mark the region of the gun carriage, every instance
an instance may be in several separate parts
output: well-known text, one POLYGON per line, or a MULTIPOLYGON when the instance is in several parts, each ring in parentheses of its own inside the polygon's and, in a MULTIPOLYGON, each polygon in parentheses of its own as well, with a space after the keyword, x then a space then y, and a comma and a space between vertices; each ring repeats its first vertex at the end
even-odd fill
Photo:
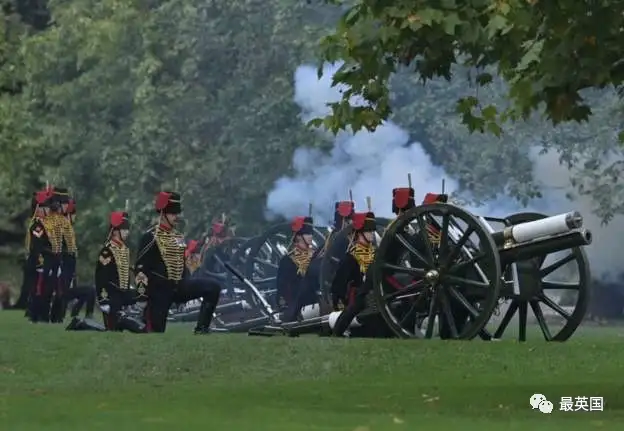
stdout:
MULTIPOLYGON (((546 341, 565 341, 573 334, 583 319, 589 302, 590 282, 589 264, 582 247, 591 243, 591 233, 582 227, 582 217, 577 213, 567 213, 551 217, 533 213, 520 213, 502 219, 476 216, 457 206, 446 203, 424 204, 405 212, 387 226, 379 245, 374 262, 367 276, 373 278, 370 308, 361 314, 379 314, 398 338, 419 338, 470 339, 477 337, 486 340, 501 339, 516 314, 518 323, 517 336, 520 341, 526 340, 530 309, 546 341), (574 293, 572 301, 565 308, 549 293, 558 290, 574 293), (550 327, 544 308, 552 310, 564 322, 562 327, 554 331, 550 327), (577 281, 553 281, 551 275, 562 268, 576 275, 577 281), (507 303, 503 316, 499 318, 501 303, 507 303)), ((333 326, 339 311, 323 315, 308 315, 302 321, 277 325, 251 331, 253 335, 281 332, 291 335, 317 331, 324 326, 333 326)), ((324 258, 320 302, 332 302, 328 290, 337 259, 346 251, 345 240, 353 230, 348 226, 334 236, 324 258)))

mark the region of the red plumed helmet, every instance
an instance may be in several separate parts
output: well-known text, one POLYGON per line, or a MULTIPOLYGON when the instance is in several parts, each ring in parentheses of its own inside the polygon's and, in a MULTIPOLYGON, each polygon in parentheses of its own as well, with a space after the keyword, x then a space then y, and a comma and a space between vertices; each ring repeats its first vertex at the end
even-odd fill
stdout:
POLYGON ((291 226, 292 231, 296 233, 300 231, 303 227, 305 223, 305 217, 299 216, 293 219, 291 226))
POLYGON ((394 200, 395 204, 397 207, 402 209, 407 207, 410 199, 410 195, 411 189, 409 188, 398 188, 394 190, 394 200))
POLYGON ((344 217, 348 217, 353 213, 354 209, 354 203, 351 201, 342 201, 338 203, 338 207, 337 209, 340 216, 344 217))
POLYGON ((112 212, 110 216, 110 224, 113 228, 117 228, 121 226, 126 220, 125 213, 121 211, 115 211, 117 212, 112 212))
POLYGON ((35 199, 38 205, 43 205, 51 196, 51 195, 48 190, 41 190, 36 193, 36 195, 35 199))
POLYGON ((427 193, 423 201, 423 204, 430 204, 438 202, 446 203, 448 200, 448 195, 445 194, 427 193))
POLYGON ((156 197, 155 202, 155 208, 157 211, 161 211, 165 209, 168 205, 171 197, 171 193, 167 192, 159 192, 156 197))
POLYGON ((366 221, 367 213, 354 213, 352 216, 352 225, 355 230, 362 230, 366 221))

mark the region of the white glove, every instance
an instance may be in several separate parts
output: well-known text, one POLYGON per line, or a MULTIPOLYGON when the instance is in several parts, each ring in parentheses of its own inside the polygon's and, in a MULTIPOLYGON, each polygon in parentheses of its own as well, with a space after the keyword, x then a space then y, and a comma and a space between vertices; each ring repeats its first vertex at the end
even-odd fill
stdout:
POLYGON ((141 310, 144 310, 146 308, 147 304, 146 300, 145 302, 138 302, 136 303, 137 307, 141 310))
POLYGON ((110 313, 110 305, 101 305, 100 308, 101 311, 106 314, 110 313))

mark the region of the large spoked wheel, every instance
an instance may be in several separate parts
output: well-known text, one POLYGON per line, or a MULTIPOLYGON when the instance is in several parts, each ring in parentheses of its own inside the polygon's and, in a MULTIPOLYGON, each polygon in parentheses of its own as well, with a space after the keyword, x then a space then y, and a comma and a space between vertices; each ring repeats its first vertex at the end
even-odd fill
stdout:
MULTIPOLYGON (((245 264, 245 276, 262 291, 274 289, 279 262, 283 256, 287 254, 290 244, 292 236, 291 223, 281 223, 270 228, 263 234, 258 237, 250 246, 245 264)), ((313 245, 321 248, 324 244, 325 237, 318 229, 314 229, 313 234, 313 245)))
MULTIPOLYGON (((502 290, 502 295, 507 301, 502 318, 493 317, 488 327, 496 328, 493 338, 501 338, 516 314, 518 323, 518 341, 526 341, 530 310, 536 324, 547 341, 565 341, 571 337, 582 322, 589 306, 591 277, 588 260, 583 248, 574 248, 565 251, 549 254, 525 261, 519 261, 505 269, 505 286, 502 290), (514 277, 518 282, 514 288, 514 277)), ((510 226, 542 219, 548 216, 538 213, 519 213, 505 218, 506 223, 510 226)))
POLYGON ((433 338, 436 334, 436 321, 440 338, 447 339, 471 339, 478 335, 485 337, 483 329, 495 309, 499 296, 501 284, 500 256, 491 236, 477 219, 461 208, 449 204, 437 203, 416 207, 400 216, 387 230, 378 249, 373 269, 373 290, 378 309, 391 330, 400 338, 433 338))
MULTIPOLYGON (((346 254, 353 229, 351 225, 348 225, 339 231, 335 231, 328 237, 321 263, 320 274, 320 284, 322 297, 323 301, 334 309, 337 309, 337 304, 333 304, 332 284, 340 263, 346 254)), ((391 219, 377 218, 377 243, 380 242, 384 232, 391 219)))

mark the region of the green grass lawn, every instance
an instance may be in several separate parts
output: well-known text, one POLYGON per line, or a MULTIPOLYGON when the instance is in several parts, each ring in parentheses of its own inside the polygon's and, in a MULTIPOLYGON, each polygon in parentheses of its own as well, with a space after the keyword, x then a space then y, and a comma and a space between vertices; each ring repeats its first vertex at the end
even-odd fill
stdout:
POLYGON ((462 342, 299 338, 260 338, 226 334, 193 337, 190 325, 172 324, 165 335, 139 335, 64 331, 60 326, 28 324, 19 312, 0 312, 0 429, 9 431, 30 430, 160 430, 175 431, 198 430, 255 431, 342 430, 346 431, 419 430, 554 430, 621 429, 624 425, 624 340, 617 329, 585 329, 567 343, 556 344, 537 341, 520 344, 512 340, 490 343, 479 341, 462 342), (570 413, 557 411, 561 396, 602 396, 605 400, 605 412, 570 413), (538 391, 555 403, 555 410, 550 416, 530 409, 528 398, 538 391))

